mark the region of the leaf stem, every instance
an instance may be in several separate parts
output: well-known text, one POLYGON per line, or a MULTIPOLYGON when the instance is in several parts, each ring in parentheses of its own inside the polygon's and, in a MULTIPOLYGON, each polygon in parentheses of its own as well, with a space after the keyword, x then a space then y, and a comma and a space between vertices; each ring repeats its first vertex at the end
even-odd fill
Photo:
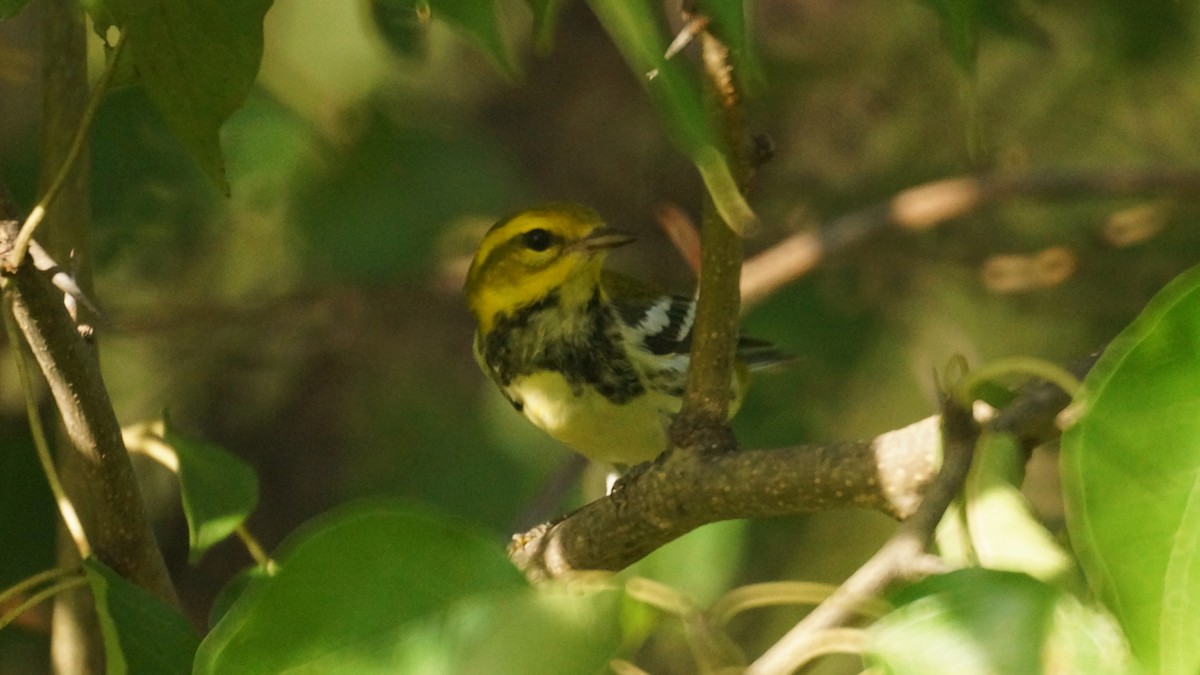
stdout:
POLYGON ((53 584, 33 595, 13 609, 0 617, 0 631, 31 608, 37 605, 51 597, 68 590, 88 584, 85 576, 77 575, 63 580, 53 584))
POLYGON ((1082 385, 1080 380, 1067 369, 1048 361, 1031 357, 1010 357, 991 362, 975 370, 966 372, 958 386, 953 389, 960 402, 968 402, 974 399, 976 390, 982 383, 999 378, 1024 373, 1049 382, 1058 387, 1069 396, 1073 398, 1082 385))
POLYGON ((70 576, 79 573, 78 569, 54 567, 37 573, 0 592, 0 608, 13 598, 26 592, 35 587, 53 580, 70 576))
POLYGON ((86 108, 73 137, 67 154, 45 193, 25 220, 16 238, 8 260, 8 266, 14 269, 19 266, 26 254, 35 232, 42 222, 49 208, 64 186, 85 144, 93 120, 101 102, 116 72, 124 46, 124 37, 122 33, 113 47, 112 55, 97 83, 93 88, 86 108))
POLYGON ((277 568, 275 561, 267 554, 260 543, 246 527, 244 523, 237 525, 235 532, 246 548, 251 557, 269 574, 274 574, 277 568))

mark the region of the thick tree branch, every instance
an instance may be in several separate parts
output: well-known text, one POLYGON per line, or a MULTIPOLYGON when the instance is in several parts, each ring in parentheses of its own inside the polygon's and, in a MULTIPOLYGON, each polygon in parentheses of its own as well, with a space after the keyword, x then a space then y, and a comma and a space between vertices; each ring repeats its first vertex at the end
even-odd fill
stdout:
MULTIPOLYGON (((146 588, 171 605, 178 602, 149 523, 115 413, 102 380, 94 349, 82 336, 63 305, 62 295, 40 271, 27 261, 15 270, 5 270, 4 292, 11 297, 14 317, 47 381, 61 415, 65 431, 79 460, 90 517, 85 517, 85 527, 96 556, 126 578, 146 588)), ((17 233, 16 219, 0 222, 0 256, 9 254, 17 233)))
MULTIPOLYGON (((941 416, 934 416, 868 441, 718 454, 673 452, 625 477, 613 494, 587 505, 560 520, 515 536, 509 550, 512 560, 532 579, 556 578, 581 570, 621 570, 659 547, 701 525, 722 520, 793 515, 844 508, 870 508, 904 521, 917 512, 928 484, 937 472, 941 443, 941 416)), ((1014 402, 989 423, 989 427, 1015 433, 1029 449, 1058 436, 1053 421, 1069 400, 1050 385, 1036 381, 1024 387, 1014 402)), ((1071 369, 1078 374, 1086 372, 1092 362, 1089 358, 1071 369)))

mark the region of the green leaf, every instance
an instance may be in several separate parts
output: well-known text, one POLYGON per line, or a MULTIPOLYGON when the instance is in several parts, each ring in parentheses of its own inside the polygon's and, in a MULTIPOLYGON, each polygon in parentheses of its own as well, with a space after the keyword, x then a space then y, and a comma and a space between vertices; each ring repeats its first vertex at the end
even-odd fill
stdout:
POLYGON ((229 193, 218 131, 224 122, 245 100, 258 71, 263 49, 262 20, 272 0, 195 0, 188 2, 173 0, 108 0, 108 7, 128 42, 127 49, 139 79, 173 131, 189 150, 215 185, 225 194, 229 193))
POLYGON ((1129 672, 1127 652, 1109 618, 1084 607, 1073 597, 1022 574, 971 568, 929 578, 902 591, 892 600, 899 607, 869 627, 865 662, 893 675, 996 675, 1051 672, 1098 675, 1129 672))
POLYGON ((0 0, 0 20, 7 19, 15 16, 21 12, 30 0, 0 0))
POLYGON ((1073 560, 1058 544, 1048 530, 1039 522, 1018 486, 1023 480, 1024 454, 1016 438, 1007 434, 985 433, 980 439, 971 469, 964 487, 965 513, 972 547, 981 566, 993 569, 1024 572, 1042 581, 1067 586, 1075 580, 1073 560))
POLYGON ((216 626, 222 618, 226 615, 237 599, 247 592, 253 585, 263 583, 271 576, 262 565, 255 565, 244 569, 236 575, 221 590, 213 601, 208 617, 208 625, 210 629, 216 626))
POLYGON ((1063 436, 1061 462, 1067 521, 1071 539, 1090 584, 1121 623, 1136 655, 1151 672, 1195 674, 1200 664, 1200 548, 1200 266, 1182 275, 1157 294, 1140 316, 1111 343, 1088 376, 1075 401, 1084 414, 1063 436))
POLYGON ((189 561, 195 565, 209 548, 234 533, 256 507, 258 500, 258 479, 253 468, 240 458, 219 446, 190 439, 173 432, 168 427, 163 438, 176 455, 183 508, 189 528, 189 561))
POLYGON ((461 602, 487 594, 508 592, 525 587, 524 581, 505 556, 499 543, 435 513, 391 501, 377 500, 345 506, 307 523, 290 536, 277 560, 280 570, 273 576, 250 584, 203 642, 196 659, 196 675, 236 672, 245 675, 285 672, 344 673, 380 673, 411 672, 400 666, 412 662, 416 642, 406 639, 416 622, 435 620, 461 602))
POLYGON ((672 140, 696 165, 719 213, 730 227, 741 234, 756 222, 753 212, 738 189, 727 160, 719 149, 722 144, 697 81, 678 59, 664 59, 666 44, 657 18, 645 0, 589 0, 589 4, 639 80, 647 90, 672 140))
POLYGON ((614 589, 595 591, 552 587, 546 590, 526 588, 497 595, 476 596, 458 603, 443 616, 436 616, 411 626, 401 638, 406 660, 392 672, 415 673, 452 673, 459 675, 592 675, 604 671, 620 645, 619 614, 623 593, 614 589))
POLYGON ((199 639, 185 617, 149 592, 131 583, 94 558, 84 561, 85 572, 96 601, 97 612, 104 639, 108 675, 151 675, 190 674, 199 639))
POLYGON ((699 149, 692 159, 699 172, 717 211, 725 223, 736 233, 743 235, 757 225, 757 217, 746 201, 730 171, 724 156, 711 145, 699 149))

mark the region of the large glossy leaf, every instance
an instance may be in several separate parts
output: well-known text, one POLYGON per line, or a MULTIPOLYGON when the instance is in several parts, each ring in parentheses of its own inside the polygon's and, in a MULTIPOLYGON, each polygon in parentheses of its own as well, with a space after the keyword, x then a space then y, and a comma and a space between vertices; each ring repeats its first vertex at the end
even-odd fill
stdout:
POLYGON ((225 193, 229 192, 219 138, 219 129, 224 122, 244 101, 258 72, 263 46, 262 20, 272 0, 108 0, 106 5, 116 23, 123 31, 128 53, 139 79, 175 134, 189 150, 212 181, 225 193))
POLYGON ((1161 291, 1138 318, 1111 343, 1089 375, 1075 401, 1084 414, 1063 436, 1061 464, 1067 519, 1071 539, 1090 583, 1127 632, 1135 655, 1154 672, 1195 674, 1200 666, 1200 552, 1200 267, 1190 270, 1161 291))
POLYGON ((523 588, 508 593, 477 596, 456 604, 447 612, 413 624, 401 638, 406 659, 392 672, 415 673, 452 673, 456 675, 592 675, 603 672, 620 644, 619 620, 622 592, 615 590, 590 591, 564 588, 547 590, 523 588))
POLYGON ((108 675, 141 674, 167 675, 192 673, 193 656, 200 641, 188 621, 176 610, 166 605, 151 593, 129 582, 95 559, 88 559, 83 565, 94 597, 104 641, 108 675))
POLYGON ((651 5, 643 0, 590 0, 589 4, 620 51, 635 75, 647 90, 672 140, 696 165, 719 213, 728 225, 738 232, 743 232, 754 223, 756 217, 738 190, 727 161, 720 149, 723 145, 707 106, 698 81, 685 67, 682 60, 664 58, 666 45, 660 22, 651 5))
POLYGON ((189 530, 189 559, 194 565, 209 548, 234 533, 256 507, 258 499, 258 482, 256 473, 246 462, 219 446, 190 439, 167 430, 164 440, 175 453, 183 507, 189 530))
POLYGON ((1016 673, 1086 673, 1100 675, 1130 672, 1128 654, 1118 632, 1107 617, 1083 606, 1073 597, 1022 574, 971 568, 930 578, 902 591, 893 601, 898 607, 870 627, 865 660, 893 675, 1006 675, 1016 673))
POLYGON ((500 544, 436 513, 390 501, 373 501, 346 506, 313 520, 291 536, 276 559, 281 567, 274 576, 253 580, 204 641, 197 656, 195 673, 251 675, 282 672, 345 673, 406 673, 405 664, 414 663, 414 651, 428 644, 411 638, 410 631, 446 615, 460 603, 525 588, 524 581, 506 558, 500 544))

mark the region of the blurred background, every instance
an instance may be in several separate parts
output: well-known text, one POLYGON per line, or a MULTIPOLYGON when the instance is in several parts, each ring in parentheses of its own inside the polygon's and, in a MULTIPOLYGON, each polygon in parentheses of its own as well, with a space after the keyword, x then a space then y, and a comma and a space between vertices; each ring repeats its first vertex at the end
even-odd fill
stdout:
MULTIPOLYGON (((678 292, 689 293, 694 279, 657 224, 656 211, 671 203, 698 220, 703 192, 695 169, 671 145, 643 90, 584 2, 565 2, 550 50, 534 52, 529 9, 515 0, 497 3, 520 73, 508 76, 463 36, 436 20, 405 50, 396 50, 368 3, 279 0, 267 15, 264 58, 257 87, 222 132, 232 197, 218 195, 137 88, 115 89, 99 111, 92 148, 93 247, 97 297, 112 323, 98 334, 103 364, 119 417, 125 425, 169 414, 180 433, 221 444, 255 466, 262 496, 249 528, 271 549, 299 524, 336 504, 371 495, 396 495, 433 505, 493 532, 498 547, 533 515, 552 516, 595 496, 597 476, 587 476, 538 515, 535 505, 572 455, 511 411, 470 357, 473 326, 460 293, 466 266, 482 231, 509 211, 547 199, 588 203, 641 241, 613 256, 613 264, 678 292)), ((1012 177, 1155 172, 1200 166, 1200 77, 1192 4, 1113 0, 1000 3, 987 11, 973 75, 949 51, 936 1, 761 0, 749 5, 764 78, 746 102, 749 127, 772 138, 776 156, 760 170, 750 199, 763 224, 745 243, 750 255, 929 181, 986 171, 1012 177)), ((936 412, 933 372, 958 353, 974 364, 1009 355, 1033 355, 1064 364, 1105 344, 1171 278, 1200 259, 1200 185, 1134 198, 1094 193, 1050 200, 1017 193, 928 231, 883 228, 832 256, 752 309, 744 329, 799 357, 787 370, 759 377, 734 425, 745 448, 870 437, 936 412)), ((704 604, 739 583, 787 579, 837 582, 868 557, 894 525, 874 513, 840 512, 810 517, 710 525, 657 553, 632 571, 680 588, 704 604)), ((55 516, 32 450, 11 357, 0 358, 0 587, 51 565, 55 516)), ((37 2, 0 26, 0 176, 24 210, 36 202, 41 97, 37 2)), ((201 627, 217 592, 251 560, 237 541, 226 542, 189 567, 186 528, 171 475, 145 463, 146 495, 187 613, 201 627)), ((0 673, 45 672, 45 636, 35 615, 23 629, 0 632, 0 673)), ((653 673, 688 673, 684 639, 666 622, 633 659, 653 673)), ((789 609, 751 612, 731 627, 750 654, 770 644, 802 614, 789 609)), ((1058 519, 1052 450, 1031 464, 1028 491, 1049 523, 1058 519)))

